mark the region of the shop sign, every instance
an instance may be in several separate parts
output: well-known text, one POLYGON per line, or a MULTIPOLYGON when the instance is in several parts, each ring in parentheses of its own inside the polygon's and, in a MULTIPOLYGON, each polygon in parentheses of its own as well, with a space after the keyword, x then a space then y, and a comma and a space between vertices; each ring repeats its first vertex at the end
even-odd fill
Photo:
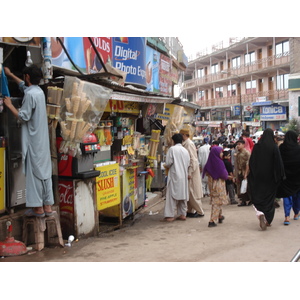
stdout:
POLYGON ((120 183, 119 164, 111 164, 113 165, 108 165, 94 168, 99 171, 100 171, 100 175, 96 179, 96 190, 97 206, 97 210, 102 210, 120 204, 120 183))
POLYGON ((273 104, 273 105, 261 107, 260 112, 260 120, 263 121, 271 121, 282 120, 286 120, 286 107, 277 104, 273 104))
POLYGON ((112 61, 114 67, 126 73, 127 73, 126 79, 126 83, 137 84, 146 87, 146 37, 112 37, 113 49, 113 54, 112 61))
POLYGON ((241 114, 241 110, 239 105, 235 106, 233 106, 233 116, 239 116, 241 114))
POLYGON ((17 45, 24 46, 31 46, 40 47, 41 45, 41 38, 39 37, 0 37, 0 42, 17 45))
POLYGON ((167 95, 171 95, 172 93, 172 80, 170 76, 172 68, 172 62, 170 58, 166 56, 161 54, 160 56, 159 73, 159 87, 160 93, 167 95))
POLYGON ((105 112, 114 112, 121 113, 136 114, 138 115, 140 111, 138 102, 131 102, 127 101, 115 100, 110 99, 105 109, 105 112))

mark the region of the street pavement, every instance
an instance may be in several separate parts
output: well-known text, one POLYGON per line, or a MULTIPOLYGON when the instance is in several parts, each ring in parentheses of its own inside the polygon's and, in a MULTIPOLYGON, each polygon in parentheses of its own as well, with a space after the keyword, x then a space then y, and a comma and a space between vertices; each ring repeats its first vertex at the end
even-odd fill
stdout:
POLYGON ((266 231, 262 231, 252 206, 240 207, 236 205, 223 205, 224 222, 213 228, 207 228, 211 209, 208 196, 202 200, 205 216, 200 218, 189 218, 185 221, 177 220, 171 223, 161 222, 163 218, 164 198, 156 197, 155 202, 149 201, 148 206, 139 210, 132 220, 125 220, 122 228, 117 230, 100 234, 96 237, 81 239, 73 242, 71 247, 63 247, 46 248, 41 251, 29 251, 26 255, 0 258, 0 262, 290 262, 300 248, 300 220, 293 220, 293 215, 291 211, 291 225, 282 225, 285 217, 281 200, 280 207, 276 209, 275 217, 271 227, 268 227, 266 231))

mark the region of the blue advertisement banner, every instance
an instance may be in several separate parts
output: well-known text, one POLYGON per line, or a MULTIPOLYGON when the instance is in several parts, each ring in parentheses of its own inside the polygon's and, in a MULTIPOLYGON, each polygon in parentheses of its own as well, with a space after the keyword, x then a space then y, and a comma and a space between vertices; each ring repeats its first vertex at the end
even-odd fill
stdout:
POLYGON ((113 55, 112 59, 114 67, 122 71, 127 73, 126 79, 126 83, 131 83, 140 85, 146 87, 146 37, 112 37, 113 51, 113 55))
POLYGON ((159 76, 160 58, 160 53, 152 48, 148 46, 146 48, 146 80, 147 86, 146 90, 152 92, 160 92, 160 80, 159 76))
POLYGON ((277 104, 273 104, 273 105, 261 107, 260 116, 261 121, 281 120, 286 120, 286 107, 277 104))

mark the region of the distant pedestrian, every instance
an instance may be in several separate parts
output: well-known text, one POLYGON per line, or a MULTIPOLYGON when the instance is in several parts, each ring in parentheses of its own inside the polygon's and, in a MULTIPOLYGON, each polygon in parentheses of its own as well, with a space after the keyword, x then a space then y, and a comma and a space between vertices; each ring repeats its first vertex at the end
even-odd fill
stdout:
POLYGON ((204 211, 202 207, 202 203, 201 199, 203 196, 201 179, 198 161, 197 152, 195 145, 190 138, 190 132, 188 128, 184 128, 179 131, 183 138, 183 142, 182 144, 184 148, 188 151, 190 158, 190 163, 188 169, 189 198, 187 213, 186 217, 196 218, 204 216, 204 211))
MULTIPOLYGON (((198 158, 200 170, 201 175, 203 171, 203 169, 207 161, 209 154, 211 145, 210 147, 209 143, 208 138, 204 138, 204 143, 198 150, 198 158)), ((202 180, 202 185, 203 193, 204 197, 209 195, 208 179, 206 175, 203 176, 205 177, 201 176, 202 180)))
POLYGON ((286 177, 285 180, 283 180, 278 188, 276 197, 283 198, 283 203, 285 215, 284 225, 290 225, 290 212, 292 208, 294 212, 294 219, 299 220, 300 202, 300 146, 297 141, 297 133, 291 130, 286 133, 283 143, 279 147, 279 149, 283 163, 286 177))
POLYGON ((170 147, 167 153, 166 158, 165 166, 168 170, 168 174, 166 192, 166 198, 164 212, 164 219, 161 221, 171 222, 175 220, 175 214, 176 208, 179 215, 177 219, 182 220, 186 220, 187 206, 187 202, 189 198, 188 177, 188 169, 190 162, 190 157, 188 151, 183 147, 182 143, 183 139, 181 134, 173 134, 172 138, 174 145, 170 147))
POLYGON ((241 184, 244 179, 247 179, 247 177, 249 173, 249 166, 250 152, 245 149, 245 140, 241 139, 237 141, 236 146, 235 158, 234 175, 236 179, 237 191, 238 198, 239 198, 241 202, 237 205, 240 206, 245 206, 250 203, 251 203, 251 199, 248 185, 247 188, 247 192, 242 194, 241 193, 241 184))
POLYGON ((248 178, 252 202, 256 210, 256 214, 259 220, 261 229, 266 230, 267 226, 270 226, 273 220, 275 212, 275 207, 274 202, 278 187, 284 178, 284 168, 279 150, 274 140, 274 131, 268 128, 264 132, 261 138, 254 147, 250 159, 249 164, 250 172, 248 178))
POLYGON ((223 162, 222 157, 223 156, 222 147, 216 146, 211 148, 209 156, 206 164, 204 168, 202 176, 206 175, 208 176, 208 180, 210 192, 210 203, 212 206, 211 213, 211 217, 209 222, 208 227, 213 227, 217 226, 216 222, 222 223, 225 218, 222 214, 222 205, 228 204, 228 201, 226 191, 225 180, 229 179, 228 173, 223 162))
POLYGON ((225 167, 228 173, 232 178, 233 179, 227 179, 226 182, 226 191, 229 197, 230 203, 231 204, 238 204, 238 203, 235 199, 235 188, 233 178, 233 168, 231 162, 231 160, 230 151, 223 151, 223 159, 225 167))

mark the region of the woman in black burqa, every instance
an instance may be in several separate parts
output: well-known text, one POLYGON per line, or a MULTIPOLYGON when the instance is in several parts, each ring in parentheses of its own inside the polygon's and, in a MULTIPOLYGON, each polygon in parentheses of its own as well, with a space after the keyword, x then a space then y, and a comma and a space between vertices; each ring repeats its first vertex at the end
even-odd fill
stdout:
POLYGON ((251 200, 255 209, 260 222, 260 227, 264 230, 271 225, 274 217, 275 211, 274 201, 276 197, 277 188, 285 176, 284 172, 284 168, 279 149, 274 139, 273 129, 267 128, 258 142, 254 147, 250 158, 249 165, 250 172, 248 177, 248 181, 251 195, 251 200))
POLYGON ((285 171, 286 179, 282 181, 277 191, 277 198, 283 198, 284 209, 285 213, 285 219, 284 224, 289 226, 290 212, 292 207, 295 215, 294 218, 295 220, 299 219, 300 201, 300 197, 299 193, 300 189, 300 146, 297 141, 297 134, 295 131, 289 130, 285 135, 284 141, 279 148, 282 159, 284 166, 285 171))

